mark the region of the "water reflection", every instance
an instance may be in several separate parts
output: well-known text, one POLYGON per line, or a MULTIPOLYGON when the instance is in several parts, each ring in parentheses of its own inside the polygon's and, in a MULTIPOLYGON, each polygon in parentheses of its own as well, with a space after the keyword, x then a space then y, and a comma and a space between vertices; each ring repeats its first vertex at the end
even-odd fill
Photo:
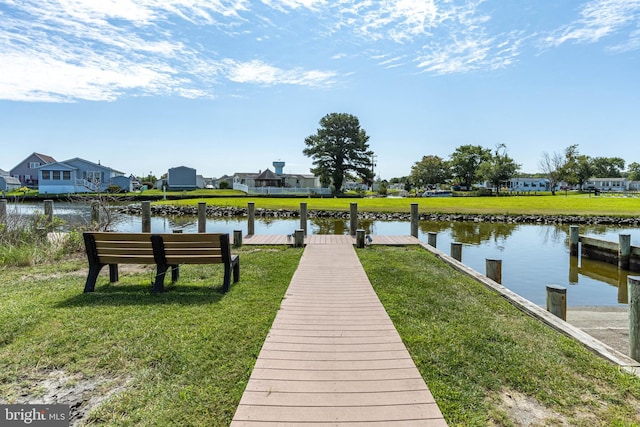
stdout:
POLYGON ((591 279, 595 281, 607 284, 617 288, 617 301, 621 304, 628 304, 627 279, 630 274, 628 271, 618 269, 617 266, 588 258, 581 258, 574 256, 570 256, 569 282, 572 286, 579 284, 581 276, 591 279))

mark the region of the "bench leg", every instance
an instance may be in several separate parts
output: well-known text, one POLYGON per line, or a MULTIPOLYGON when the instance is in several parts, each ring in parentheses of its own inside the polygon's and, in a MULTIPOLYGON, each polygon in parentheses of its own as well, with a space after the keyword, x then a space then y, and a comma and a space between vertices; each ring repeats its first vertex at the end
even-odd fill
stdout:
POLYGON ((240 274, 240 270, 239 257, 237 256, 232 260, 233 272, 233 282, 235 283, 239 281, 240 274))
POLYGON ((171 274, 172 282, 174 282, 178 281, 179 277, 179 265, 173 265, 168 267, 172 268, 171 269, 171 274))
POLYGON ((153 284, 152 292, 156 293, 160 293, 164 291, 164 282, 165 276, 170 266, 164 265, 158 265, 155 280, 153 284))
POLYGON ((95 288, 96 281, 100 271, 104 265, 93 265, 90 266, 84 289, 84 293, 93 292, 95 288))
POLYGON ((110 281, 111 283, 115 283, 119 281, 118 266, 117 264, 109 264, 109 269, 110 281))
POLYGON ((224 266, 224 271, 223 288, 223 292, 226 292, 225 293, 229 290, 230 286, 231 276, 231 270, 232 268, 230 264, 225 263, 224 266))

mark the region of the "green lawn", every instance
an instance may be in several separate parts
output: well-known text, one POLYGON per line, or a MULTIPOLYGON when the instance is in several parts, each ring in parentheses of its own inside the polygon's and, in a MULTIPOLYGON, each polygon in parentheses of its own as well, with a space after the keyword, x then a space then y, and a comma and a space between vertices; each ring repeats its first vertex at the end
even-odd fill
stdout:
POLYGON ((30 402, 51 392, 52 380, 62 378, 68 379, 62 390, 73 390, 74 386, 86 387, 87 383, 95 385, 95 389, 77 397, 78 401, 122 390, 92 413, 88 421, 98 424, 132 426, 227 426, 231 420, 264 340, 302 253, 301 249, 265 248, 244 248, 240 251, 241 279, 227 294, 221 293, 222 271, 221 266, 182 266, 179 283, 169 286, 168 292, 158 295, 150 293, 153 269, 122 270, 119 284, 108 285, 108 272, 101 274, 94 294, 82 294, 87 269, 85 260, 20 268, 0 268, 0 402, 30 402))
POLYGON ((248 202, 254 202, 256 208, 298 210, 301 202, 307 203, 308 210, 349 211, 351 203, 357 203, 359 212, 409 212, 412 203, 418 203, 420 213, 461 213, 522 215, 529 214, 534 215, 633 216, 640 216, 640 197, 593 196, 588 194, 571 194, 567 196, 559 193, 557 195, 493 197, 408 198, 266 198, 236 197, 212 199, 208 198, 200 198, 155 202, 159 204, 184 205, 194 205, 201 201, 213 206, 246 208, 248 202))
POLYGON ((616 367, 600 359, 575 342, 519 311, 502 298, 479 283, 445 265, 427 251, 417 248, 394 248, 370 247, 357 253, 375 289, 440 407, 450 426, 528 425, 525 420, 534 421, 533 425, 640 426, 640 378, 623 373, 616 367))

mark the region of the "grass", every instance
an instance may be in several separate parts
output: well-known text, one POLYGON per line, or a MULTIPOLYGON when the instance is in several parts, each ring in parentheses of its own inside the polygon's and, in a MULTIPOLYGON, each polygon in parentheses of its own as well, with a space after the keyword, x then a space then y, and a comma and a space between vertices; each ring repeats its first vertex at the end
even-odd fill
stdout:
MULTIPOLYGON (((113 396, 88 417, 90 423, 127 426, 164 425, 229 425, 261 347, 302 252, 298 249, 268 248, 244 248, 239 251, 241 262, 241 280, 226 294, 221 294, 222 270, 221 266, 183 266, 179 282, 160 295, 149 293, 153 270, 146 268, 136 271, 121 270, 119 284, 108 284, 108 273, 101 274, 95 294, 82 294, 87 269, 85 259, 25 268, 0 267, 0 396, 7 402, 30 401, 48 393, 52 378, 71 378, 73 383, 92 384, 98 396, 120 387, 123 391, 113 396)), ((80 402, 88 397, 79 395, 80 402)))
POLYGON ((621 372, 614 366, 596 357, 581 346, 522 313, 477 282, 445 265, 430 254, 417 248, 390 248, 373 247, 358 252, 362 263, 375 289, 440 407, 448 423, 453 426, 517 425, 525 417, 533 418, 537 425, 614 425, 623 426, 640 425, 640 379, 621 372), (506 403, 518 400, 524 410, 523 414, 506 403))
POLYGON ((419 212, 425 213, 533 215, 636 216, 640 214, 640 198, 630 197, 597 197, 586 194, 571 194, 567 196, 559 194, 555 196, 548 195, 530 196, 488 197, 411 198, 266 198, 234 197, 214 199, 199 198, 154 202, 159 204, 182 205, 196 205, 201 201, 213 206, 246 208, 248 202, 255 202, 255 208, 298 210, 301 202, 306 202, 309 210, 349 211, 351 203, 357 203, 359 212, 409 212, 412 203, 419 203, 419 212))

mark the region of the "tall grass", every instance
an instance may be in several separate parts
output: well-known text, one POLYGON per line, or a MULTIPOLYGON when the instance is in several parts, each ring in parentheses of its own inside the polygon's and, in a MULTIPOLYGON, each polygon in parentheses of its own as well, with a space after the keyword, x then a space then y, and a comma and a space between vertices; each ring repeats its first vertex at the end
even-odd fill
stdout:
POLYGON ((0 268, 10 266, 30 266, 58 259, 66 255, 80 251, 82 247, 81 237, 78 231, 67 234, 63 239, 52 240, 48 238, 48 230, 53 230, 61 224, 61 220, 54 217, 51 222, 44 214, 37 212, 32 215, 21 215, 14 213, 6 216, 3 223, 0 223, 0 268))

